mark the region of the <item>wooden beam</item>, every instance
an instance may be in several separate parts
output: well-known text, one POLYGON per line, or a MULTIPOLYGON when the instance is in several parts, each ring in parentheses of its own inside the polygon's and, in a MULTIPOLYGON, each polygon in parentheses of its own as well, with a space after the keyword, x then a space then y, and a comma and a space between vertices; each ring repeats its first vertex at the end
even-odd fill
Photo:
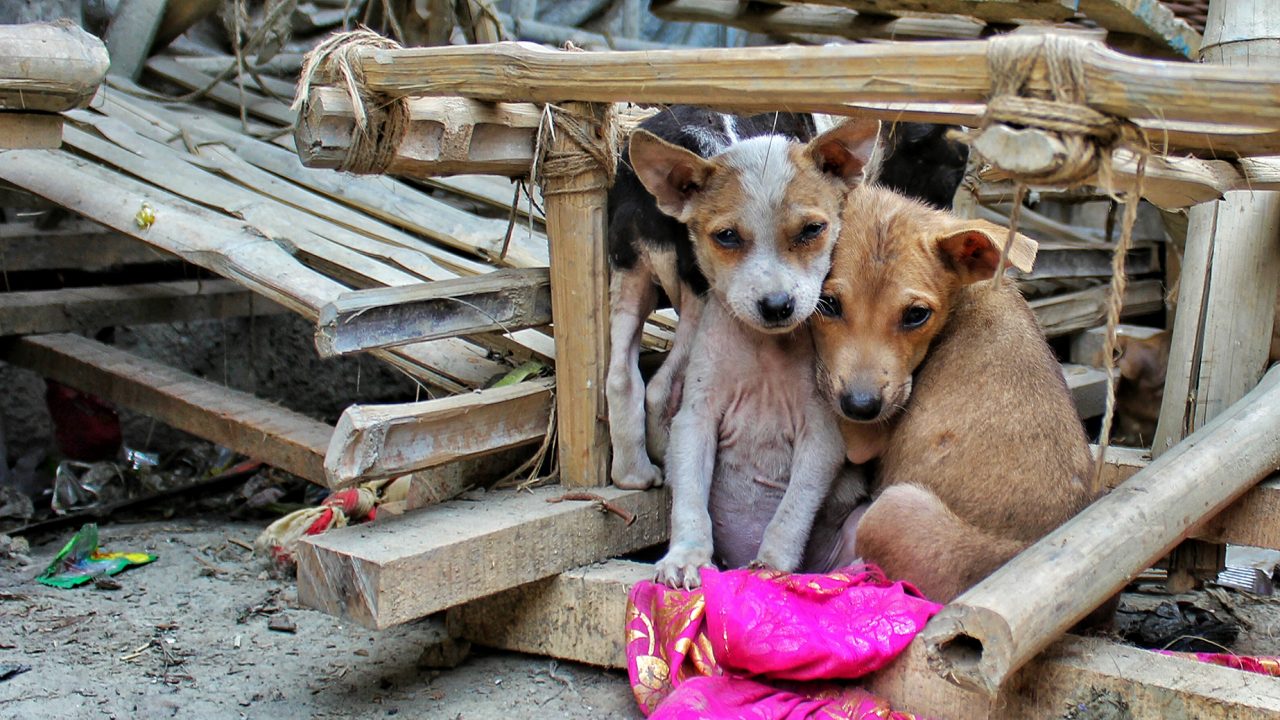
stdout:
POLYGON ((1103 603, 1136 576, 1280 465, 1280 370, 1268 372, 1256 389, 1121 485, 1016 557, 940 611, 923 634, 932 670, 963 686, 995 696, 1012 674, 1074 624, 1103 603))
MULTIPOLYGON (((782 47, 640 52, 561 52, 513 42, 474 46, 357 51, 357 60, 370 90, 391 95, 460 95, 488 101, 686 103, 824 112, 851 102, 984 103, 992 88, 985 55, 990 42, 1001 42, 999 37, 989 41, 896 42, 815 47, 782 47)), ((1086 101, 1096 110, 1125 117, 1182 121, 1221 122, 1223 107, 1231 107, 1234 124, 1273 126, 1280 120, 1280 77, 1259 68, 1224 68, 1198 64, 1151 61, 1121 55, 1092 40, 1076 38, 1086 73, 1086 101)), ((1047 76, 1037 72, 1029 83, 1030 91, 1048 91, 1047 76)))
MULTIPOLYGON (((1082 290, 1028 301, 1047 337, 1053 337, 1095 326, 1104 319, 1109 287, 1098 286, 1082 290)), ((1131 282, 1126 289, 1122 316, 1127 317, 1162 311, 1164 307, 1164 291, 1161 281, 1153 279, 1131 282)))
POLYGON ((0 270, 7 272, 56 269, 74 269, 94 271, 122 265, 174 261, 176 257, 97 224, 84 220, 70 219, 49 230, 38 229, 31 224, 19 222, 0 223, 0 270))
POLYGON ((913 38, 946 39, 976 38, 983 36, 986 24, 973 18, 958 16, 893 16, 861 13, 845 7, 822 7, 807 5, 785 5, 735 0, 655 0, 650 9, 654 15, 669 21, 714 23, 743 29, 752 32, 777 35, 814 34, 852 39, 900 39, 913 38))
POLYGON ((169 425, 227 447, 322 485, 327 484, 322 461, 333 430, 328 425, 277 405, 77 335, 57 334, 16 338, 4 349, 4 359, 70 386, 94 394, 157 419, 169 425))
POLYGON ((462 458, 482 455, 531 443, 541 439, 547 431, 554 383, 550 380, 523 383, 421 402, 395 405, 351 405, 344 411, 335 428, 325 456, 325 470, 331 486, 344 487, 365 480, 396 476, 450 462, 462 458))
MULTIPOLYGON (((593 164, 591 168, 573 175, 542 177, 542 185, 551 258, 551 286, 556 352, 558 446, 561 482, 568 486, 596 486, 608 483, 609 441, 605 395, 605 376, 609 354, 609 274, 606 243, 606 212, 608 179, 603 168, 593 164)), ((602 121, 605 107, 571 102, 557 111, 576 115, 590 128, 602 121)), ((564 154, 582 152, 568 132, 556 132, 550 143, 550 152, 564 154)))
POLYGON ((480 645, 574 661, 604 667, 625 668, 625 634, 627 593, 636 583, 655 578, 654 565, 623 560, 609 560, 603 563, 573 569, 555 576, 450 609, 446 622, 450 636, 463 638, 480 645))
MULTIPOLYGON (((952 720, 1008 720, 1024 718, 1107 717, 1100 702, 1112 698, 1122 701, 1133 718, 1200 718, 1211 720, 1264 720, 1280 712, 1280 691, 1272 678, 1159 654, 1096 638, 1066 636, 1026 666, 996 699, 968 692, 929 671, 920 642, 913 643, 896 662, 858 683, 890 701, 893 710, 952 720)), ((618 669, 626 668, 624 626, 628 590, 636 582, 654 577, 653 565, 616 560, 572 570, 558 576, 468 604, 449 612, 448 627, 453 633, 481 645, 618 669)))
POLYGON ((256 315, 269 315, 287 312, 284 308, 226 280, 206 280, 16 292, 0 293, 0 336, 95 330, 112 326, 199 321, 256 315))
POLYGON ((39 112, 59 112, 87 105, 104 79, 110 62, 106 48, 100 40, 72 23, 34 23, 22 25, 0 25, 0 111, 39 112))
POLYGON ((61 143, 63 121, 61 115, 45 113, 0 112, 0 149, 21 149, 58 148, 61 143))
POLYGON ((500 330, 504 332, 545 325, 551 321, 550 271, 545 268, 494 271, 485 275, 404 286, 358 291, 344 294, 321 309, 316 334, 316 347, 322 357, 402 345, 420 341, 468 335, 500 330))
POLYGON ((665 491, 626 491, 608 487, 592 491, 611 504, 636 517, 631 525, 615 514, 602 512, 596 502, 547 502, 563 495, 568 488, 553 485, 528 492, 504 491, 488 492, 480 502, 453 501, 411 512, 373 524, 338 529, 302 541, 298 548, 298 597, 304 605, 346 618, 368 628, 385 628, 551 576, 570 569, 655 545, 668 537, 669 497, 665 491))

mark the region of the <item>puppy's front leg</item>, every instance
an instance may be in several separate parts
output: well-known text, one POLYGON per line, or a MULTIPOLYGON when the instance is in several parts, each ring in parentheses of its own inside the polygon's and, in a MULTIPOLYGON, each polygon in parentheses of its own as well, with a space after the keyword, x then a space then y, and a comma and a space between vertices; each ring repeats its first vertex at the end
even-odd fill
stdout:
POLYGON ((797 438, 793 453, 790 481, 778 509, 766 528, 756 560, 753 564, 786 571, 794 571, 800 566, 811 530, 819 509, 844 462, 844 447, 836 419, 823 401, 815 397, 806 404, 804 427, 797 438))
POLYGON ((673 587, 693 588, 700 585, 699 568, 712 566, 713 540, 712 525, 708 507, 717 447, 719 412, 712 404, 705 389, 707 378, 694 376, 695 370, 691 367, 684 402, 673 420, 666 464, 666 475, 672 494, 671 536, 668 552, 657 564, 657 580, 673 587))

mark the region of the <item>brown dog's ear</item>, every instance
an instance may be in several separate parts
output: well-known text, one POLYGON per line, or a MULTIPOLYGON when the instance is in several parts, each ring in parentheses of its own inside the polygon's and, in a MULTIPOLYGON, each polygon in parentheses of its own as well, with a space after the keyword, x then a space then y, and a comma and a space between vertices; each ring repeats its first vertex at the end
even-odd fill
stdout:
POLYGON ((852 118, 822 134, 808 143, 806 150, 821 171, 841 179, 848 185, 857 185, 863 178, 863 170, 875 159, 875 152, 879 139, 880 124, 878 120, 859 118, 852 118))
POLYGON ((1008 230, 992 223, 980 220, 971 220, 953 228, 938 238, 938 248, 950 261, 963 283, 967 284, 990 278, 997 272, 1011 266, 1028 273, 1032 268, 1038 247, 1035 241, 1019 233, 1015 235, 1009 248, 1005 266, 997 270, 1003 245, 1008 240, 1008 230))
POLYGON ((692 152, 667 142, 646 130, 636 130, 631 134, 629 146, 629 160, 642 184, 655 198, 660 209, 670 216, 681 219, 692 197, 701 189, 712 169, 711 163, 692 152))

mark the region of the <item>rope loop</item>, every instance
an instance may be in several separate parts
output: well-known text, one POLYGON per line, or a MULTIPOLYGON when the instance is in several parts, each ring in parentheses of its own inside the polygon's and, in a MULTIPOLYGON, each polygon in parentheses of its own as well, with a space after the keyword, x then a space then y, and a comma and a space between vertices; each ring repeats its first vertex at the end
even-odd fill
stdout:
POLYGON ((585 113, 548 103, 544 108, 536 140, 534 163, 530 173, 530 180, 540 185, 543 196, 589 192, 609 188, 614 180, 619 160, 619 127, 614 106, 606 103, 598 117, 590 110, 585 113), (596 176, 602 169, 604 174, 603 180, 574 181, 585 176, 596 176), (568 143, 554 143, 557 134, 572 141, 568 143))

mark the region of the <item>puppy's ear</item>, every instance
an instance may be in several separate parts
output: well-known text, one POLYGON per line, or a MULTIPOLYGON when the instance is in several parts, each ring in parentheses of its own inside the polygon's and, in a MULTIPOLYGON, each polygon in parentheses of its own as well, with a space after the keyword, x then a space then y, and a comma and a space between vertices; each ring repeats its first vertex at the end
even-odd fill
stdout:
POLYGON ((825 132, 808 143, 806 151, 821 171, 841 179, 850 186, 855 185, 863 180, 865 167, 877 164, 879 159, 877 149, 879 141, 880 123, 876 120, 861 118, 852 118, 825 132))
POLYGON ((1002 247, 1008 239, 1008 230, 993 223, 980 220, 968 220, 951 227, 937 239, 938 250, 948 259, 964 285, 993 277, 996 272, 1003 272, 1005 268, 1012 266, 1024 272, 1030 272, 1039 246, 1035 241, 1021 234, 1015 234, 1010 245, 1004 267, 998 268, 1002 247))
POLYGON ((658 206, 664 213, 681 220, 691 199, 702 187, 712 170, 712 164, 694 153, 665 141, 645 130, 636 130, 631 134, 629 146, 629 160, 642 184, 655 197, 658 206))

